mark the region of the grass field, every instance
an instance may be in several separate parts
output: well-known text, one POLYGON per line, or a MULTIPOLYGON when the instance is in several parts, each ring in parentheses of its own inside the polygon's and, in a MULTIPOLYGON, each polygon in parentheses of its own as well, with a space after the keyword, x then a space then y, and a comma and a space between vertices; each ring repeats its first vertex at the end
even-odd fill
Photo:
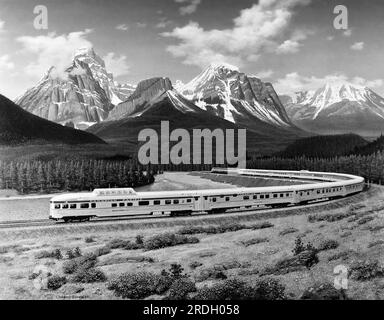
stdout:
MULTIPOLYGON (((375 186, 366 192, 337 202, 311 208, 298 208, 293 211, 287 209, 266 213, 249 213, 225 215, 213 217, 209 216, 173 219, 164 219, 159 222, 127 222, 98 225, 66 226, 62 228, 26 230, 0 230, 0 299, 119 299, 107 287, 107 281, 92 283, 77 282, 63 272, 63 264, 67 263, 66 250, 79 247, 83 254, 97 251, 99 255, 96 267, 110 279, 125 272, 136 273, 143 271, 158 273, 163 269, 168 269, 172 263, 180 263, 187 275, 195 282, 198 288, 223 282, 223 277, 240 279, 251 285, 261 279, 270 278, 277 279, 284 285, 286 297, 291 300, 299 298, 305 289, 317 283, 333 283, 335 275, 333 273, 335 266, 343 265, 350 269, 359 261, 377 261, 379 266, 384 264, 384 204, 384 188, 375 186), (196 233, 187 237, 197 237, 199 242, 183 244, 157 249, 126 247, 125 242, 134 243, 136 235, 141 235, 145 242, 153 236, 166 233, 179 234, 183 227, 220 227, 237 224, 238 230, 219 233, 196 233), (282 260, 288 260, 294 256, 292 252, 297 237, 319 249, 318 256, 319 261, 309 269, 301 267, 283 272, 265 272, 281 265, 282 260), (56 275, 65 276, 68 282, 56 290, 44 290, 38 289, 32 275, 42 268, 56 275), (44 251, 50 252, 57 249, 62 253, 64 259, 44 258, 44 251), (266 228, 260 229, 254 226, 269 222, 266 228), (124 246, 110 245, 123 242, 124 246)), ((357 279, 349 279, 346 295, 351 299, 384 299, 384 273, 369 271, 370 276, 367 280, 357 279)), ((149 296, 158 300, 162 295, 149 296)))

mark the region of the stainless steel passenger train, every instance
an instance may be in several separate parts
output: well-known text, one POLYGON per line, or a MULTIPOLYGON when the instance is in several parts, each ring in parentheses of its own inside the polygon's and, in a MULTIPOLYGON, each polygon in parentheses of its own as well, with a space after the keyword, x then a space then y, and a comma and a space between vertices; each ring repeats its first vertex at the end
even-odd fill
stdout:
POLYGON ((89 193, 77 193, 54 196, 50 202, 50 219, 67 221, 82 221, 97 217, 109 217, 149 215, 190 215, 196 213, 220 213, 230 209, 259 207, 258 206, 280 207, 298 204, 305 204, 310 201, 342 197, 363 191, 364 178, 346 174, 300 171, 255 170, 243 169, 226 169, 218 168, 212 169, 212 173, 229 174, 236 174, 267 178, 277 178, 310 180, 310 183, 297 185, 247 188, 214 189, 185 191, 137 192, 131 188, 96 189, 89 193))

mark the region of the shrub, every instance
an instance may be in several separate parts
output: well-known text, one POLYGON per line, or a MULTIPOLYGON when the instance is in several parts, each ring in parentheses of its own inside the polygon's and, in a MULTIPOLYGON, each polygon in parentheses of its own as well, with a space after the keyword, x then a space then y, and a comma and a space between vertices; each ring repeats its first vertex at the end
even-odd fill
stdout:
POLYGON ((355 213, 351 212, 342 212, 340 213, 335 213, 317 214, 313 214, 308 216, 308 221, 312 223, 315 222, 323 221, 332 222, 338 221, 346 218, 349 217, 355 213))
POLYGON ((94 255, 98 257, 104 255, 109 254, 111 252, 111 248, 107 246, 102 247, 98 248, 94 251, 94 255))
POLYGON ((244 240, 246 241, 241 241, 241 244, 245 246, 246 247, 257 244, 265 242, 267 242, 270 240, 267 238, 252 238, 254 239, 244 240))
POLYGON ((320 283, 322 284, 317 284, 306 289, 303 293, 300 299, 305 300, 346 300, 347 296, 344 290, 339 290, 335 288, 332 284, 328 283, 320 283))
POLYGON ((244 229, 248 229, 253 228, 242 224, 234 223, 230 223, 232 224, 227 224, 216 226, 189 226, 181 228, 177 233, 183 235, 190 235, 204 233, 211 234, 215 234, 228 232, 232 232, 244 229))
POLYGON ((195 278, 199 281, 204 281, 210 279, 227 279, 227 277, 223 270, 219 270, 214 268, 208 268, 201 270, 199 274, 195 278))
POLYGON ((293 254, 296 255, 300 254, 301 252, 308 251, 314 251, 315 249, 311 243, 309 241, 305 246, 304 244, 301 238, 301 237, 298 236, 295 241, 295 246, 293 250, 292 251, 293 254))
POLYGON ((299 230, 295 228, 291 227, 289 228, 287 228, 283 230, 278 234, 281 236, 283 236, 287 234, 298 232, 299 230))
POLYGON ((336 240, 331 239, 327 239, 323 241, 322 241, 317 248, 318 251, 324 251, 338 248, 339 244, 336 240))
POLYGON ((184 270, 180 264, 174 263, 175 264, 171 264, 170 271, 171 276, 174 278, 179 278, 184 276, 183 273, 184 270))
POLYGON ((138 299, 142 299, 147 297, 153 294, 159 294, 163 293, 169 289, 172 284, 172 280, 165 276, 159 275, 149 272, 141 272, 137 273, 124 273, 112 280, 108 284, 108 289, 113 290, 115 295, 123 298, 138 299))
POLYGON ((251 229, 255 230, 269 228, 273 227, 275 226, 271 223, 267 221, 259 223, 258 223, 250 226, 251 229))
POLYGON ((328 261, 331 261, 341 259, 345 260, 349 258, 349 257, 352 252, 350 251, 342 251, 338 253, 336 253, 328 257, 328 261))
POLYGON ((348 274, 351 279, 362 281, 368 280, 373 278, 380 277, 384 276, 384 271, 383 267, 381 267, 378 260, 363 260, 361 261, 357 261, 352 264, 349 269, 348 274))
POLYGON ((58 275, 54 275, 49 277, 48 276, 47 288, 51 290, 56 290, 58 289, 66 283, 66 278, 58 275))
POLYGON ((104 273, 100 270, 92 267, 93 268, 81 268, 77 269, 71 279, 72 282, 89 283, 99 282, 103 282, 107 279, 104 273))
POLYGON ((85 240, 86 243, 92 243, 96 241, 93 237, 86 237, 85 240))
POLYGON ((39 252, 35 255, 36 260, 37 259, 50 258, 54 258, 59 260, 63 258, 61 251, 59 249, 55 249, 57 250, 49 251, 44 250, 39 252))
POLYGON ((97 259, 96 255, 92 254, 86 254, 86 255, 75 258, 64 262, 63 267, 63 272, 67 274, 71 274, 75 273, 78 269, 88 269, 92 268, 96 265, 97 259))
POLYGON ((129 243, 130 245, 130 241, 128 240, 117 239, 113 239, 106 245, 112 249, 125 248, 129 243))
POLYGON ((169 233, 165 233, 163 234, 155 235, 144 242, 144 248, 147 250, 154 250, 167 247, 179 245, 184 244, 194 243, 198 243, 199 239, 195 237, 189 237, 177 234, 169 233))
POLYGON ((170 287, 168 292, 167 299, 174 300, 185 300, 188 298, 188 294, 189 294, 196 291, 196 288, 195 283, 190 280, 186 278, 175 279, 170 287))
POLYGON ((76 249, 68 249, 66 252, 67 257, 68 259, 72 259, 82 256, 82 253, 79 247, 74 248, 76 249))
POLYGON ((203 265, 203 263, 196 261, 194 261, 190 263, 189 266, 191 269, 196 269, 198 267, 203 265))
POLYGON ((285 299, 285 288, 277 279, 262 279, 257 282, 256 286, 252 287, 248 285, 244 282, 236 279, 229 279, 209 287, 204 287, 199 290, 194 298, 200 300, 270 300, 285 299))
POLYGON ((135 239, 136 244, 141 245, 143 245, 144 241, 144 237, 141 235, 137 235, 135 239))
POLYGON ((367 247, 369 248, 374 247, 379 245, 383 245, 384 244, 384 240, 380 239, 381 240, 374 241, 369 243, 367 247))
POLYGON ((368 217, 364 217, 357 221, 357 225, 358 224, 360 225, 365 224, 375 219, 374 218, 373 216, 366 216, 368 217))
POLYGON ((273 267, 268 267, 261 273, 266 274, 274 274, 278 275, 280 274, 284 274, 297 271, 302 270, 303 266, 309 269, 314 265, 318 263, 319 261, 316 250, 306 250, 294 256, 279 260, 273 267))

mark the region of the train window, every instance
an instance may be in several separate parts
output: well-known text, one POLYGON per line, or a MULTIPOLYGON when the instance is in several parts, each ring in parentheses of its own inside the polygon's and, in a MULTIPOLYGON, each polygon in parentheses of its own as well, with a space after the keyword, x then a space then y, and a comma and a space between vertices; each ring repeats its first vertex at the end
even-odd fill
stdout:
POLYGON ((125 203, 119 203, 119 207, 124 207, 125 205, 125 203))
POLYGON ((160 205, 160 200, 154 200, 154 205, 160 205))
POLYGON ((280 197, 284 197, 284 194, 280 194, 280 197))
POLYGON ((269 194, 266 194, 265 197, 267 200, 269 198, 269 194))
POLYGON ((307 192, 307 195, 310 195, 310 192, 307 192))
POLYGON ((243 200, 249 200, 249 196, 243 196, 243 200))
POLYGON ((125 205, 129 206, 133 206, 133 203, 129 202, 125 205))
POLYGON ((111 206, 113 207, 117 207, 117 203, 112 203, 111 206))
POLYGON ((77 205, 75 204, 70 204, 70 209, 76 209, 77 205))
POLYGON ((264 199, 264 195, 260 195, 260 199, 264 199))
POLYGON ((253 195, 253 199, 257 199, 257 195, 253 195))
POLYGON ((149 201, 139 201, 139 206, 149 205, 149 201))
POLYGON ((226 197, 225 200, 226 201, 230 201, 230 197, 226 197))
POLYGON ((286 196, 289 197, 291 195, 288 193, 286 193, 286 196))
POLYGON ((69 205, 68 207, 68 204, 63 204, 62 207, 62 209, 68 209, 69 205))
POLYGON ((82 203, 81 205, 80 203, 80 208, 89 208, 89 204, 87 203, 82 203))
POLYGON ((174 205, 175 204, 179 204, 179 200, 173 200, 174 205))
POLYGON ((273 197, 276 198, 278 197, 278 194, 273 194, 273 197))
POLYGON ((212 202, 216 202, 216 198, 212 198, 212 202))
POLYGON ((61 205, 59 204, 55 204, 55 209, 60 209, 61 207, 61 205))
POLYGON ((171 200, 165 200, 165 204, 171 204, 171 200))
POLYGON ((96 208, 96 203, 91 203, 91 208, 96 208))
POLYGON ((186 199, 187 203, 191 203, 192 199, 187 199, 187 201, 186 199))

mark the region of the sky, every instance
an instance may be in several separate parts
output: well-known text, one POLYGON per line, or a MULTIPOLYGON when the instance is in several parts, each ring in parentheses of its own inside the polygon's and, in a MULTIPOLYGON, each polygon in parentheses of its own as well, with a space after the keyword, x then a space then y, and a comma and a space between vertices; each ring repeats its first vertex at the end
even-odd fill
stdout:
POLYGON ((169 77, 173 82, 180 80, 185 83, 196 76, 212 62, 225 62, 238 66, 241 72, 259 77, 264 81, 271 82, 280 95, 297 91, 316 89, 328 82, 346 81, 359 85, 367 86, 384 96, 384 36, 384 0, 351 0, 149 0, 0 0, 0 93, 13 99, 38 82, 52 65, 64 70, 71 60, 76 49, 82 47, 91 47, 105 60, 107 70, 113 73, 118 82, 136 84, 141 80, 157 76, 169 77), (47 7, 48 29, 36 29, 33 22, 38 15, 34 10, 39 4, 47 7), (336 29, 333 22, 338 15, 333 12, 336 5, 344 5, 347 10, 347 29, 336 29))

